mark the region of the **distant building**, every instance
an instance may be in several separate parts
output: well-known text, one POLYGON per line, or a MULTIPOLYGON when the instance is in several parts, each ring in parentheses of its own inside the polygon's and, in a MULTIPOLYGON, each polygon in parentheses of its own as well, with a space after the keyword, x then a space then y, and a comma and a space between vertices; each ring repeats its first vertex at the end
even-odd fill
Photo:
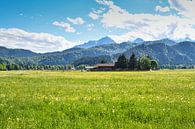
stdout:
POLYGON ((86 66, 85 69, 87 71, 92 71, 90 70, 94 68, 94 66, 86 66))
POLYGON ((99 64, 95 65, 92 69, 91 67, 90 71, 113 71, 115 66, 114 64, 99 64))

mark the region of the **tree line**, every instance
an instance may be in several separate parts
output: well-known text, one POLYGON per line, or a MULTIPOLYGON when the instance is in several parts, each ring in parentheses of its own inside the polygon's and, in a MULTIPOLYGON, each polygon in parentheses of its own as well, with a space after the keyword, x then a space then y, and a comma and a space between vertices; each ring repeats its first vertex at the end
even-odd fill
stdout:
POLYGON ((60 65, 25 65, 9 64, 0 64, 0 71, 4 71, 17 70, 72 70, 73 68, 73 66, 71 65, 64 65, 66 66, 60 65))
POLYGON ((152 59, 148 56, 142 56, 139 58, 138 59, 134 53, 133 53, 128 60, 127 58, 126 58, 124 54, 120 55, 115 63, 115 68, 119 70, 133 70, 131 71, 140 70, 149 70, 151 69, 156 70, 160 67, 159 66, 157 61, 152 59))
POLYGON ((13 70, 20 70, 22 68, 18 65, 14 64, 0 64, 0 71, 13 70))

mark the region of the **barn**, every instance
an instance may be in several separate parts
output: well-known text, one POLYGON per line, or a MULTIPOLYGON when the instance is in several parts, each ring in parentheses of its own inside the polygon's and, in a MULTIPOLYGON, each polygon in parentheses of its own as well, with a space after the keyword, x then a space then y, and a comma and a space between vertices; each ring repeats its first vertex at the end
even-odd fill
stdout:
POLYGON ((98 64, 94 66, 91 70, 92 71, 113 71, 114 70, 114 66, 116 65, 113 64, 98 64))

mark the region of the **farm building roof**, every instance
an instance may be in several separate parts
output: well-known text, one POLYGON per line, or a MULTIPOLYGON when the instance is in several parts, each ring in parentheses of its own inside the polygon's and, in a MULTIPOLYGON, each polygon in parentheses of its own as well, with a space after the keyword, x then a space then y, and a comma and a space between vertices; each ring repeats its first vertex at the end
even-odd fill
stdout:
POLYGON ((114 64, 98 64, 94 67, 114 67, 114 64))

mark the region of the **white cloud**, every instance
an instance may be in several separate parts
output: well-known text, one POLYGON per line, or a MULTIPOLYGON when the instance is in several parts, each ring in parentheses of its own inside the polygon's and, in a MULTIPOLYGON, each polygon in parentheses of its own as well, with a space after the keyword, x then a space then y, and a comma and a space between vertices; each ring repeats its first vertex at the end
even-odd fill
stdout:
POLYGON ((75 33, 76 31, 69 23, 61 22, 56 21, 52 23, 54 24, 52 25, 64 28, 65 31, 71 33, 75 33))
POLYGON ((182 15, 189 18, 193 18, 194 20, 195 16, 195 12, 194 14, 195 10, 195 0, 168 0, 169 4, 170 4, 171 8, 177 11, 182 15))
POLYGON ((76 19, 70 18, 68 16, 67 20, 73 24, 77 25, 81 25, 84 24, 85 21, 80 17, 74 18, 76 19))
POLYGON ((101 16, 93 11, 91 12, 90 12, 88 16, 94 20, 98 20, 100 17, 101 16))
POLYGON ((106 5, 111 6, 109 5, 114 5, 113 1, 109 0, 96 0, 96 2, 102 5, 106 5))
MULTIPOLYGON (((104 27, 107 28, 115 28, 127 30, 130 32, 124 34, 118 35, 111 35, 111 36, 115 41, 120 42, 131 40, 133 40, 138 37, 142 38, 146 40, 152 40, 164 38, 179 39, 185 38, 187 36, 192 39, 195 39, 195 29, 191 27, 195 25, 195 19, 193 18, 194 12, 195 12, 193 7, 192 9, 192 5, 195 7, 192 2, 193 1, 183 2, 177 2, 180 0, 169 0, 172 9, 176 8, 178 12, 184 16, 175 15, 171 15, 165 16, 155 14, 155 15, 147 13, 147 14, 142 13, 137 14, 129 12, 124 9, 121 8, 113 3, 112 1, 108 0, 95 0, 100 4, 108 7, 108 11, 104 12, 101 16, 100 20, 104 27)), ((181 0, 184 1, 186 0, 181 0)))
POLYGON ((66 40, 64 37, 60 36, 56 36, 51 34, 45 33, 35 33, 27 32, 23 30, 15 28, 11 28, 7 29, 3 28, 0 28, 0 46, 2 46, 10 48, 17 48, 30 50, 36 52, 43 53, 47 52, 60 51, 73 47, 75 44, 71 42, 66 40))
POLYGON ((93 9, 92 12, 90 12, 88 16, 92 18, 94 20, 98 20, 99 19, 101 15, 99 14, 102 14, 105 10, 105 8, 100 8, 100 9, 96 11, 96 10, 93 9))
POLYGON ((88 24, 87 27, 88 31, 92 31, 94 27, 94 24, 88 24))
POLYGON ((171 10, 169 9, 171 8, 167 7, 156 6, 155 10, 158 12, 169 12, 171 10))

